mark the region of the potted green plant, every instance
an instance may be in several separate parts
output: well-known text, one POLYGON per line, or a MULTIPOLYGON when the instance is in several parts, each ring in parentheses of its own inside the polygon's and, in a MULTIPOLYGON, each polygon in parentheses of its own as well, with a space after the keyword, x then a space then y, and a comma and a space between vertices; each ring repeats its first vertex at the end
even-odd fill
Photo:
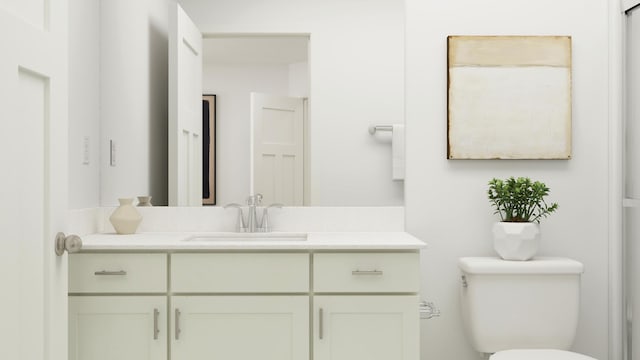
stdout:
POLYGON ((491 204, 495 209, 494 214, 499 214, 502 220, 493 225, 494 247, 497 253, 505 260, 529 260, 535 255, 538 249, 540 238, 539 224, 541 220, 557 210, 559 204, 555 203, 548 204, 545 200, 550 190, 544 183, 524 177, 515 178, 511 177, 504 180, 494 178, 489 182, 488 197, 491 204))

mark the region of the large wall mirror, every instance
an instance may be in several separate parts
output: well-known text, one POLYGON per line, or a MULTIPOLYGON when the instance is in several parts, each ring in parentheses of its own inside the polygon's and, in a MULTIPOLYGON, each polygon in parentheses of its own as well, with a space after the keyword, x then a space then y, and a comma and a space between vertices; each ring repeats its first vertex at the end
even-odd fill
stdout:
MULTIPOLYGON (((265 197, 265 202, 278 201, 297 206, 398 206, 404 203, 404 182, 392 179, 391 133, 369 134, 370 125, 404 124, 404 3, 396 0, 351 1, 237 0, 177 0, 202 34, 202 95, 215 95, 215 206, 233 202, 242 203, 251 192, 274 193, 265 197), (272 158, 260 145, 279 141, 283 158, 272 158), (251 178, 266 169, 272 171, 260 180, 251 178), (282 143, 296 144, 284 152, 282 143), (263 164, 251 163, 252 156, 263 164)), ((176 5, 176 0, 149 0, 132 3, 125 0, 100 1, 100 153, 109 155, 115 143, 116 165, 112 167, 102 155, 100 170, 100 206, 116 205, 117 198, 151 194, 153 205, 168 205, 170 143, 168 134, 169 50, 170 6, 176 5)))

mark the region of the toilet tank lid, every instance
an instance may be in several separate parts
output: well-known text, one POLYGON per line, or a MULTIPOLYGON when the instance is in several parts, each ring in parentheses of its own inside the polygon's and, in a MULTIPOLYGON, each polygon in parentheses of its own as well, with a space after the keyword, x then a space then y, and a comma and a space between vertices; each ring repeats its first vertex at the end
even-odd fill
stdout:
POLYGON ((458 264, 461 270, 468 274, 579 274, 583 272, 584 268, 583 264, 572 259, 556 257, 537 257, 531 260, 525 261, 511 261, 505 260, 495 257, 464 257, 459 259, 458 264))
POLYGON ((584 355, 572 352, 552 349, 524 349, 520 350, 510 350, 500 351, 491 356, 489 360, 595 360, 594 358, 584 355))

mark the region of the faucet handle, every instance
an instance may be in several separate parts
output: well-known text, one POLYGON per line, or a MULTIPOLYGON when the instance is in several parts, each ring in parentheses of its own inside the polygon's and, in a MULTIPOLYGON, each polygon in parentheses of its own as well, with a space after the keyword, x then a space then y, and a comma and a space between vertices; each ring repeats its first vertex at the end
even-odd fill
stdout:
POLYGON ((239 232, 244 232, 246 231, 246 227, 243 214, 242 207, 240 204, 235 203, 231 203, 224 206, 225 209, 230 208, 236 208, 238 209, 238 213, 236 225, 236 231, 239 232))
POLYGON ((274 203, 264 208, 262 219, 262 224, 261 231, 264 232, 269 232, 271 231, 271 227, 269 219, 269 213, 268 209, 273 208, 282 208, 283 204, 278 203, 274 203))
POLYGON ((251 195, 247 197, 247 205, 252 206, 260 206, 262 203, 263 195, 259 193, 256 194, 252 195, 251 195))

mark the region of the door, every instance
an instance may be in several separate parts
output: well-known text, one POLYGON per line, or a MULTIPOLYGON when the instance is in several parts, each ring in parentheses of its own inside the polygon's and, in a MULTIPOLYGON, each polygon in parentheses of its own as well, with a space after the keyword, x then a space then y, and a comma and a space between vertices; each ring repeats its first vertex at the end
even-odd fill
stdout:
POLYGON ((265 204, 278 203, 288 206, 302 206, 304 201, 303 197, 304 191, 304 113, 303 98, 298 98, 252 93, 251 98, 252 151, 251 188, 252 194, 261 193, 265 204))
POLYGON ((382 296, 367 295, 363 296, 314 296, 314 360, 419 360, 419 326, 418 301, 417 296, 382 296))
POLYGON ((69 300, 69 360, 141 360, 167 360, 167 335, 166 297, 162 296, 71 296, 69 300))
POLYGON ((640 5, 640 1, 624 2, 631 8, 626 12, 625 83, 626 87, 625 91, 626 107, 624 125, 624 148, 623 152, 624 160, 624 213, 623 222, 625 267, 624 272, 625 282, 624 286, 626 307, 625 360, 640 360, 640 327, 634 320, 640 313, 640 265, 638 261, 640 257, 640 208, 640 104, 638 100, 640 93, 640 9, 633 6, 640 5))
POLYGON ((203 169, 202 154, 202 35, 193 22, 179 5, 170 5, 169 24, 169 130, 168 138, 169 166, 169 206, 201 206, 203 197, 202 174, 203 169))
POLYGON ((67 181, 67 0, 48 1, 0 0, 0 105, 0 163, 2 167, 0 179, 0 228, 2 232, 2 251, 0 257, 0 283, 2 287, 0 306, 4 311, 0 327, 0 359, 36 359, 67 360, 67 288, 67 256, 57 257, 54 251, 54 234, 65 229, 68 197, 67 181))
POLYGON ((171 360, 197 360, 222 359, 245 360, 280 360, 284 359, 303 360, 309 358, 309 296, 173 296, 172 301, 172 322, 174 326, 171 343, 171 360))

